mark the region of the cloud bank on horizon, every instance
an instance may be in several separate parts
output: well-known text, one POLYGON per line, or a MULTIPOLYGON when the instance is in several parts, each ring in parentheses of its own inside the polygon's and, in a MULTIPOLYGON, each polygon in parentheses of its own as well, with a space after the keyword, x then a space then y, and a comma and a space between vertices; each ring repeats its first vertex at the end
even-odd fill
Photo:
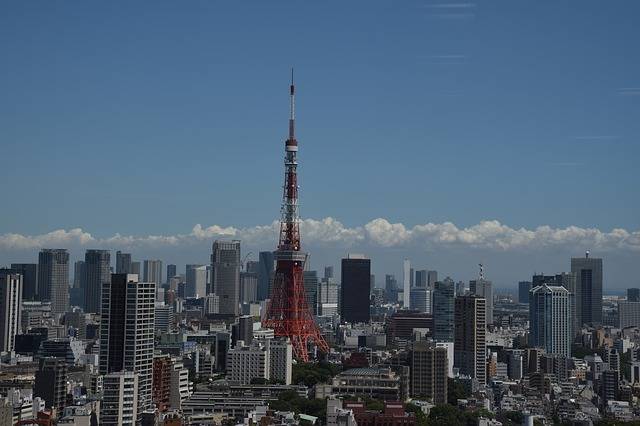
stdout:
MULTIPOLYGON (((328 217, 320 220, 306 219, 301 221, 301 230, 305 244, 347 247, 367 245, 384 248, 433 247, 466 247, 504 251, 513 249, 533 250, 551 247, 564 247, 577 246, 604 251, 640 251, 640 231, 631 231, 619 228, 606 231, 595 228, 583 228, 575 226, 556 228, 546 225, 531 229, 510 227, 495 220, 486 220, 470 227, 460 228, 451 222, 422 224, 409 227, 401 223, 393 223, 383 218, 374 219, 362 226, 347 227, 334 218, 328 217)), ((240 228, 215 225, 204 227, 200 224, 195 224, 190 233, 173 235, 128 236, 119 234, 104 238, 99 238, 80 228, 55 230, 42 235, 23 235, 14 233, 0 234, 0 249, 11 250, 23 250, 45 248, 87 247, 117 249, 179 247, 219 238, 239 239, 251 246, 273 246, 277 240, 279 222, 274 220, 271 224, 240 228)))

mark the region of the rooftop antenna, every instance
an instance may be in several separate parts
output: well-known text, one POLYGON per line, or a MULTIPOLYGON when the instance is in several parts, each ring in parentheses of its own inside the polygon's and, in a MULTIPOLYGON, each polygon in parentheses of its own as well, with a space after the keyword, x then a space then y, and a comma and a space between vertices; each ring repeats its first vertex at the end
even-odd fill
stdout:
POLYGON ((484 270, 484 265, 482 263, 478 263, 480 269, 479 274, 480 281, 485 279, 484 270))
POLYGON ((585 254, 585 258, 589 258, 590 252, 588 249, 585 254))

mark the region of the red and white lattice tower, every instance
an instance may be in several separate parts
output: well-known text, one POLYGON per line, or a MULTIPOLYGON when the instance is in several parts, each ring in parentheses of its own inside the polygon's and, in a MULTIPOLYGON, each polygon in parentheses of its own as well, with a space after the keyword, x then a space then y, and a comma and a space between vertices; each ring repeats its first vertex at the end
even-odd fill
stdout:
POLYGON ((309 347, 313 342, 320 351, 328 353, 329 348, 313 319, 306 300, 303 279, 303 273, 306 254, 301 249, 299 223, 297 174, 297 159, 298 143, 295 137, 295 105, 294 100, 295 90, 292 71, 290 90, 290 106, 289 135, 285 143, 285 177, 278 248, 275 252, 276 266, 273 285, 267 310, 267 314, 263 322, 264 327, 273 329, 276 337, 288 337, 292 343, 294 356, 298 359, 305 362, 309 361, 309 347))

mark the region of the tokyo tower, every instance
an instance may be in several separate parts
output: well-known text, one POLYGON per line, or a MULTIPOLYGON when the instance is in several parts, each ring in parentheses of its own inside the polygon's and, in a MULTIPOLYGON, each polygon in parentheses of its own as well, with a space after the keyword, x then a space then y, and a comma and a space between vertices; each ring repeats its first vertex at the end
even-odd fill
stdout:
POLYGON ((275 252, 276 268, 266 317, 263 323, 264 327, 273 329, 276 337, 288 337, 292 343, 294 356, 305 363, 309 361, 309 346, 313 342, 321 352, 329 353, 329 348, 313 319, 306 300, 303 279, 304 264, 307 256, 301 249, 301 243, 299 225, 297 172, 297 159, 298 143, 295 137, 295 89, 292 69, 290 91, 289 137, 285 142, 285 171, 278 247, 275 252))

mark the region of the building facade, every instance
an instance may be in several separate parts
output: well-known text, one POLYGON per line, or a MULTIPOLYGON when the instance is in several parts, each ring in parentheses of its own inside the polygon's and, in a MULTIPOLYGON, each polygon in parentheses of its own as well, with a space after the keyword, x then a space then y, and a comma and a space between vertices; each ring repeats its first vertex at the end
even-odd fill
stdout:
POLYGON ((531 346, 543 348, 549 354, 556 354, 571 357, 571 344, 573 340, 573 329, 572 306, 574 297, 567 289, 561 286, 551 286, 544 284, 531 289, 529 299, 529 313, 530 323, 529 342, 531 346))
POLYGON ((453 280, 446 280, 436 282, 434 286, 433 309, 433 339, 437 342, 453 342, 454 338, 454 313, 455 305, 454 284, 453 280))
POLYGON ((138 407, 139 387, 138 374, 130 371, 122 371, 106 374, 103 379, 103 396, 100 411, 100 424, 104 426, 114 426, 118 425, 129 426, 133 426, 137 424, 138 420, 138 407))
POLYGON ((15 337, 20 331, 21 323, 22 301, 23 276, 15 272, 11 269, 0 269, 0 352, 10 352, 15 350, 15 337))
POLYGON ((341 268, 341 286, 340 309, 341 321, 345 322, 354 323, 362 322, 366 323, 370 321, 370 294, 371 290, 370 286, 371 282, 370 277, 371 265, 371 261, 363 256, 359 255, 349 255, 346 259, 342 259, 341 268))
POLYGON ((240 275, 241 263, 240 241, 236 240, 230 241, 217 240, 213 243, 211 259, 212 278, 213 292, 219 297, 220 305, 220 314, 237 316, 239 312, 240 275))
POLYGON ((602 259, 590 257, 588 251, 584 258, 571 258, 571 272, 576 276, 575 293, 576 307, 575 311, 581 327, 584 324, 602 324, 602 298, 603 268, 602 259))
POLYGON ((84 310, 88 313, 100 313, 100 308, 101 288, 104 283, 109 282, 111 278, 110 259, 110 252, 107 250, 87 250, 85 254, 84 269, 85 267, 84 310))
POLYGON ((38 298, 42 301, 51 301, 51 313, 56 314, 63 313, 67 311, 69 307, 69 254, 66 249, 42 249, 39 254, 38 271, 38 298))
POLYGON ((455 321, 454 344, 454 365, 460 369, 460 373, 476 379, 482 387, 486 384, 486 300, 478 296, 470 295, 456 297, 455 302, 455 321))
POLYGON ((155 302, 155 284, 138 282, 138 276, 134 274, 113 274, 110 282, 103 285, 102 294, 102 303, 100 330, 100 355, 99 359, 100 373, 104 375, 115 372, 124 371, 135 372, 138 376, 138 408, 140 412, 153 406, 152 397, 152 377, 154 342, 155 302))

